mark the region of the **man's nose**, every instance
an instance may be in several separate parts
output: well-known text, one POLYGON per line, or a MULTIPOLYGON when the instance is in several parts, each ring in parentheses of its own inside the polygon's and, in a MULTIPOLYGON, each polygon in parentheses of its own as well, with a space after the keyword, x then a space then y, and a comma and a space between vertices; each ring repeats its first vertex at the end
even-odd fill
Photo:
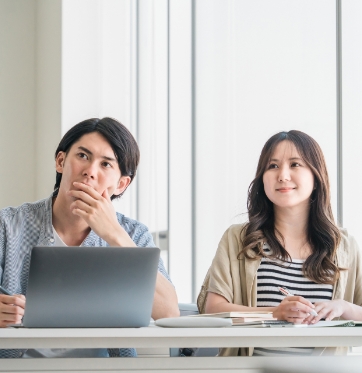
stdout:
POLYGON ((89 163, 86 168, 84 168, 82 175, 90 178, 94 179, 96 175, 96 167, 94 163, 89 163))

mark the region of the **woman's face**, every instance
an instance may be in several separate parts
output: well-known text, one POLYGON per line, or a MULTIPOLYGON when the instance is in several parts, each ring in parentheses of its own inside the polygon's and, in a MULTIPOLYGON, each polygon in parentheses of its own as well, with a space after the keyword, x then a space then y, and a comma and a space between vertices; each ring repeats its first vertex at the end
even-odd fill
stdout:
POLYGON ((267 196, 274 205, 283 208, 290 208, 298 206, 309 206, 310 197, 314 188, 314 176, 311 170, 303 160, 297 150, 294 144, 288 140, 284 140, 278 144, 270 160, 266 170, 263 176, 264 189, 267 196))

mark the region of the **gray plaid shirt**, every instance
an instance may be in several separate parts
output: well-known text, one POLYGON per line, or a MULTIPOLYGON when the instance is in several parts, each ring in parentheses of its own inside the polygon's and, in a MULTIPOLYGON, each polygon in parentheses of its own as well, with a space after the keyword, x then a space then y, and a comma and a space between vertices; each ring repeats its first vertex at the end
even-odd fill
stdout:
MULTIPOLYGON (((31 251, 34 246, 52 246, 54 242, 52 227, 52 200, 53 194, 49 198, 32 203, 26 203, 18 207, 10 207, 0 210, 0 284, 14 294, 22 294, 26 295, 31 251)), ((146 226, 135 220, 128 218, 117 212, 117 218, 120 224, 130 236, 137 246, 142 247, 148 247, 155 246, 152 237, 146 226)), ((109 245, 92 230, 84 241, 82 246, 107 246, 109 245)), ((108 349, 109 356, 114 357, 136 356, 135 350, 131 348, 127 349, 108 349)), ((11 358, 21 357, 25 350, 4 349, 0 350, 0 358, 11 358)), ((160 259, 158 269, 171 283, 171 281, 164 267, 162 259, 160 259)))

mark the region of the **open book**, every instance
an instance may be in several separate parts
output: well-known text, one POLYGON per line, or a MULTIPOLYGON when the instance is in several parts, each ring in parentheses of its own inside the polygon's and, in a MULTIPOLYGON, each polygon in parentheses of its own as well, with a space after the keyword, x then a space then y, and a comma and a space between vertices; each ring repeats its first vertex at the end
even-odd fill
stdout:
POLYGON ((293 324, 293 327, 306 327, 310 328, 317 327, 315 328, 322 327, 349 327, 362 326, 362 322, 360 321, 346 320, 323 321, 323 320, 313 324, 308 324, 310 325, 304 324, 293 324))
POLYGON ((273 319, 271 320, 263 320, 252 322, 247 322, 239 324, 233 324, 233 326, 246 327, 274 327, 309 328, 322 328, 327 327, 325 328, 334 327, 355 327, 362 326, 362 322, 350 320, 320 321, 314 324, 295 324, 282 320, 277 320, 273 319))

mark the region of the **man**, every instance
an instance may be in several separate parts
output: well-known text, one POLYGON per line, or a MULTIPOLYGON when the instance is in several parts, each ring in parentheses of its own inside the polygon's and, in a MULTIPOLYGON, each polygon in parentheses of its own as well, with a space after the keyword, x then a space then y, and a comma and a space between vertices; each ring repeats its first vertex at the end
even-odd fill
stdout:
MULTIPOLYGON (((64 135, 55 153, 56 181, 54 191, 48 199, 26 204, 15 208, 9 207, 0 211, 0 284, 16 296, 0 294, 0 327, 21 322, 26 304, 26 291, 31 249, 35 246, 114 246, 127 247, 140 246, 145 247, 154 245, 151 235, 143 224, 115 212, 111 201, 123 194, 135 176, 139 160, 139 151, 137 143, 127 128, 112 118, 86 120, 74 126, 64 135)), ((39 349, 37 350, 0 350, 0 357, 21 357, 136 356, 134 349, 79 349, 75 350, 63 349, 39 349)), ((154 319, 179 315, 176 293, 160 258, 152 314, 154 319)))

